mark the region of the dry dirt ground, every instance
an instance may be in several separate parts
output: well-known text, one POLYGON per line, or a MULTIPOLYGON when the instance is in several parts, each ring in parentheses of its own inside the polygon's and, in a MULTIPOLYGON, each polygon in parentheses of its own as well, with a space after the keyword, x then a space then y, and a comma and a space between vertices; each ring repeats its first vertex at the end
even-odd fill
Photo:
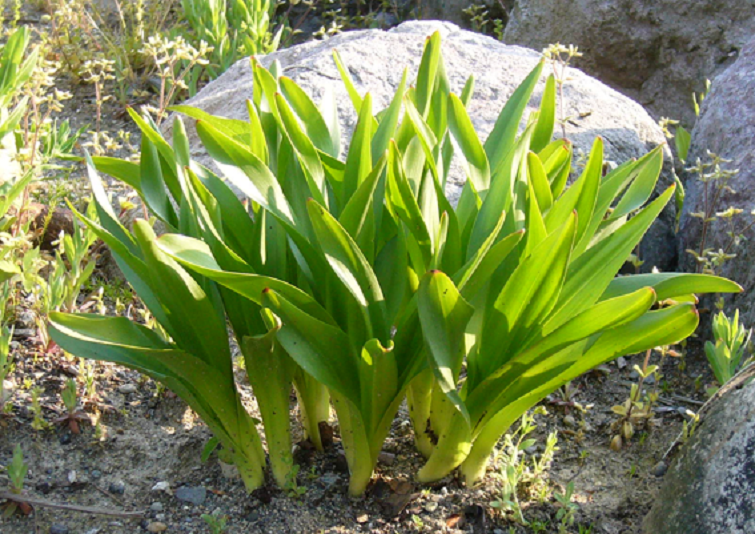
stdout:
MULTIPOLYGON (((27 379, 42 389, 43 416, 51 422, 62 407, 59 394, 64 379, 82 370, 59 354, 41 354, 33 337, 16 340, 14 355, 18 366, 10 380, 15 384, 12 416, 0 418, 0 464, 9 462, 14 445, 21 443, 29 468, 26 490, 30 496, 57 504, 93 506, 120 512, 141 512, 143 516, 131 518, 93 514, 35 506, 31 516, 17 515, 0 520, 0 532, 7 534, 66 532, 73 534, 123 534, 144 531, 152 524, 163 523, 170 532, 211 532, 200 516, 214 512, 228 518, 226 533, 467 532, 481 533, 534 532, 542 523, 545 532, 558 532, 557 507, 550 490, 562 490, 570 481, 574 481, 574 502, 580 506, 571 533, 592 525, 592 533, 636 533, 661 481, 658 461, 676 437, 683 421, 678 409, 692 408, 705 397, 694 392, 696 376, 707 369, 699 356, 687 355, 687 369, 681 372, 676 361, 669 360, 663 369, 668 388, 645 435, 642 431, 619 453, 610 450, 611 425, 617 418, 610 408, 626 399, 632 380, 631 369, 642 357, 628 358, 622 370, 616 363, 576 380, 573 400, 592 407, 584 414, 563 404, 559 395, 544 403, 549 414, 536 416, 538 445, 529 452, 538 455, 549 431, 559 430, 559 447, 549 473, 543 477, 549 488, 543 498, 532 492, 520 494, 525 519, 535 524, 526 528, 490 505, 500 496, 500 474, 493 468, 480 486, 468 489, 452 476, 433 486, 419 487, 410 479, 422 462, 414 449, 407 416, 403 408, 384 447, 386 462, 381 462, 365 498, 352 500, 346 495, 347 475, 336 426, 334 442, 324 453, 311 453, 304 444, 298 446, 300 496, 277 488, 272 484, 248 496, 239 480, 227 477, 214 456, 204 465, 199 458, 210 433, 184 403, 167 392, 158 392, 155 383, 119 366, 97 363, 95 371, 99 402, 88 406, 89 413, 99 412, 106 436, 95 439, 93 428, 85 423, 77 436, 64 425, 41 431, 33 431, 30 395, 23 382, 27 379), (182 487, 195 488, 200 504, 181 500, 182 487), (153 489, 160 483, 168 489, 153 489)), ((248 410, 257 410, 241 369, 237 375, 248 410)))

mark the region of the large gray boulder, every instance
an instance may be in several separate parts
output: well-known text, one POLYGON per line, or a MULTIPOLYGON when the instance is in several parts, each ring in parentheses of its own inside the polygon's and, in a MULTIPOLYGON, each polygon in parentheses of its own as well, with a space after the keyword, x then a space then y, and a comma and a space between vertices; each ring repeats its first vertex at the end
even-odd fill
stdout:
POLYGON ((683 445, 665 476, 665 480, 653 507, 644 524, 644 534, 752 534, 755 530, 755 381, 739 390, 730 391, 715 402, 687 443, 683 445))
MULTIPOLYGON (((462 30, 448 22, 405 22, 391 31, 369 30, 344 33, 325 41, 314 41, 276 52, 260 58, 261 65, 268 66, 275 60, 280 62, 284 75, 292 78, 318 102, 328 88, 335 91, 344 141, 349 139, 356 122, 356 116, 332 58, 332 50, 337 49, 348 68, 358 90, 371 93, 376 110, 386 107, 397 89, 404 66, 408 66, 411 79, 416 75, 425 39, 438 29, 442 35, 442 48, 447 72, 453 91, 460 92, 469 75, 475 75, 475 92, 467 110, 481 138, 486 139, 501 109, 518 85, 535 66, 541 57, 537 52, 516 46, 508 46, 486 36, 462 30)), ((578 150, 587 154, 596 136, 601 136, 605 143, 607 159, 620 163, 642 155, 665 140, 661 130, 640 105, 580 71, 570 69, 564 92, 567 116, 574 117, 566 124, 566 135, 578 150)), ((248 60, 242 60, 186 103, 221 116, 247 119, 245 100, 252 96, 252 75, 248 60)), ((652 231, 661 252, 655 263, 667 268, 676 251, 670 226, 667 222, 652 231)), ((464 180, 463 172, 459 166, 449 178, 447 193, 451 201, 457 198, 464 180)), ((196 137, 192 137, 192 156, 200 162, 209 163, 208 157, 196 137)), ((530 110, 537 109, 544 84, 542 79, 530 104, 530 110)), ((659 187, 667 187, 671 181, 666 175, 659 187)))
POLYGON ((734 61, 739 51, 755 32, 755 0, 517 0, 504 33, 504 42, 541 49, 554 42, 578 45, 585 54, 579 61, 580 68, 635 99, 656 115, 681 119, 688 125, 694 124, 694 114, 691 104, 691 92, 703 90, 705 79, 714 77, 734 61))
MULTIPOLYGON (((694 130, 688 161, 693 165, 698 158, 709 162, 708 150, 732 162, 722 165, 723 169, 739 169, 739 173, 728 183, 732 190, 724 192, 718 204, 718 211, 722 211, 731 206, 745 210, 736 224, 740 230, 754 219, 751 212, 755 207, 755 38, 743 48, 739 59, 720 76, 714 80, 710 93, 704 102, 700 118, 694 130)), ((744 241, 728 250, 737 256, 723 265, 720 273, 735 280, 743 286, 744 291, 738 295, 727 297, 729 303, 741 309, 743 323, 749 326, 755 325, 755 309, 752 305, 755 294, 755 233, 752 228, 746 232, 744 241)), ((687 197, 681 223, 679 243, 681 266, 687 270, 695 269, 693 258, 684 251, 690 249, 699 250, 701 238, 701 221, 689 214, 702 211, 704 204, 703 186, 690 172, 686 180, 687 197)), ((731 241, 728 224, 724 221, 714 221, 706 234, 705 248, 726 249, 731 241)))

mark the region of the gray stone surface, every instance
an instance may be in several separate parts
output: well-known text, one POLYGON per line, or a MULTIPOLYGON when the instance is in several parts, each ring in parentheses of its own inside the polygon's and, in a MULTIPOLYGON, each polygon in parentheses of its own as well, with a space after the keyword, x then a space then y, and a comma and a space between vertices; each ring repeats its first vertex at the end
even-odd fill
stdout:
POLYGON ((644 534, 752 534, 755 530, 755 381, 740 390, 731 391, 716 402, 706 415, 694 434, 681 449, 665 476, 664 483, 652 509, 644 523, 644 534))
MULTIPOLYGON (((462 30, 449 22, 405 22, 391 31, 369 30, 344 33, 326 41, 315 41, 280 51, 260 58, 262 64, 267 67, 275 60, 279 61, 285 75, 294 79, 319 103, 327 87, 335 92, 344 143, 350 136, 356 122, 356 116, 332 59, 332 49, 337 49, 348 68, 358 90, 372 94, 375 111, 388 106, 400 81, 403 67, 409 66, 410 80, 416 75, 425 38, 440 29, 443 39, 443 53, 452 90, 459 93, 469 75, 475 75, 475 92, 467 110, 481 138, 486 139, 501 109, 518 85, 538 62, 540 53, 522 47, 505 45, 489 37, 462 30)), ((578 70, 569 69, 569 81, 564 91, 567 116, 574 117, 567 123, 566 134, 578 150, 588 153, 596 135, 605 141, 607 159, 620 163, 642 155, 665 140, 657 125, 640 105, 578 70)), ((252 78, 249 63, 245 58, 186 103, 221 116, 247 119, 245 100, 252 97, 252 78)), ((648 264, 667 268, 676 251, 668 221, 651 231, 656 237, 655 256, 648 264)), ((457 198, 464 180, 461 168, 457 166, 448 180, 447 194, 452 201, 457 198)), ((210 161, 195 135, 193 126, 189 126, 193 157, 206 165, 210 161)), ((529 110, 537 109, 544 84, 544 78, 536 88, 529 110)), ((664 175, 659 186, 665 189, 672 181, 664 175)))
MULTIPOLYGON (((748 214, 755 208, 755 38, 743 48, 740 58, 720 76, 714 80, 709 96, 704 102, 700 119, 693 132, 689 160, 692 164, 699 158, 708 161, 707 150, 732 161, 724 168, 739 169, 739 173, 729 184, 734 191, 723 194, 719 206, 721 211, 731 206, 743 209, 739 228, 752 221, 753 216, 748 214)), ((755 294, 755 233, 751 229, 744 235, 747 239, 731 251, 738 256, 725 264, 720 273, 735 280, 745 288, 742 294, 727 297, 729 303, 740 308, 743 323, 748 326, 755 326, 755 309, 752 305, 755 294)), ((679 243, 681 266, 688 270, 694 269, 694 262, 685 249, 700 250, 701 226, 699 219, 692 218, 689 214, 702 210, 702 185, 692 176, 687 176, 686 183, 687 197, 681 223, 679 243)), ((707 235, 705 247, 714 249, 725 248, 730 241, 727 224, 713 223, 707 235)))
POLYGON ((690 98, 691 92, 703 90, 705 79, 714 77, 734 61, 738 52, 755 32, 755 0, 517 0, 504 34, 504 42, 532 47, 539 50, 554 42, 578 45, 586 54, 579 61, 579 67, 628 95, 647 107, 656 116, 664 115, 683 119, 688 126, 695 123, 690 98))

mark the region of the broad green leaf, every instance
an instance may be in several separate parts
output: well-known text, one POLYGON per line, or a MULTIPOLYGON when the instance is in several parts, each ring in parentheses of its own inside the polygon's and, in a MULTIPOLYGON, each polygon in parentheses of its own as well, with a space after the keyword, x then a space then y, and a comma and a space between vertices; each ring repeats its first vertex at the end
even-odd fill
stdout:
POLYGON ((363 101, 358 120, 349 148, 344 174, 343 191, 336 193, 342 207, 346 204, 369 174, 372 169, 372 162, 371 145, 373 129, 372 104, 371 96, 367 94, 363 101))
POLYGON ((495 170, 514 147, 514 142, 523 113, 540 76, 544 62, 540 60, 538 64, 517 88, 506 103, 497 120, 493 129, 485 143, 484 147, 487 154, 491 169, 495 170))
POLYGON ((373 330, 369 337, 375 337, 387 343, 390 327, 387 321, 385 303, 379 283, 370 265, 359 248, 343 227, 320 205, 310 199, 308 207, 314 231, 325 256, 333 271, 347 289, 360 305, 369 318, 366 325, 373 330))
POLYGON ((538 155, 543 163, 551 186, 552 195, 554 199, 558 198, 561 194, 566 184, 570 174, 573 150, 573 146, 568 140, 562 139, 558 139, 545 147, 538 155))
POLYGON ((485 253, 479 259, 476 257, 470 260, 470 262, 478 262, 477 267, 470 271, 466 271, 468 274, 459 282, 459 288, 464 298, 471 300, 485 285, 508 256, 521 240, 524 234, 524 230, 521 230, 507 236, 496 243, 485 253))
POLYGON ((437 31, 431 36, 426 39, 417 77, 416 88, 416 106, 423 118, 427 118, 430 108, 432 92, 435 84, 440 58, 440 33, 437 31))
POLYGON ((200 138, 208 152, 229 180, 252 200, 263 206, 277 216, 290 224, 295 225, 292 211, 278 181, 263 162, 248 149, 209 125, 199 121, 196 127, 200 138))
POLYGON ((570 266, 564 286, 552 314, 545 329, 555 329, 581 310, 597 301, 632 251, 673 194, 673 185, 609 237, 589 249, 575 260, 570 266))
POLYGON ((551 142, 555 123, 556 101, 556 84, 554 75, 549 75, 546 81, 545 87, 542 94, 537 123, 530 144, 530 150, 536 153, 540 152, 544 148, 551 142))
POLYGON ((234 291, 262 306, 262 294, 264 290, 269 288, 284 296, 287 300, 308 314, 327 324, 336 325, 335 321, 329 315, 312 297, 300 289, 283 281, 273 278, 252 273, 234 272, 224 271, 217 263, 209 247, 201 241, 190 237, 173 234, 165 234, 157 240, 158 247, 167 254, 186 267, 234 291))
POLYGON ((377 164, 377 161, 385 152, 388 148, 391 140, 396 135, 396 131, 400 114, 401 107, 406 89, 407 73, 407 69, 404 70, 401 81, 393 99, 383 115, 372 139, 371 149, 372 153, 373 165, 377 164))
POLYGON ((646 274, 618 277, 612 280, 600 298, 600 301, 614 298, 637 290, 643 287, 650 287, 654 289, 660 301, 690 294, 717 293, 738 293, 742 291, 742 287, 738 284, 724 278, 705 274, 675 273, 652 273, 646 274))
POLYGON ((91 158, 94 165, 99 172, 106 174, 123 182, 127 185, 139 192, 141 191, 140 176, 140 164, 129 161, 105 156, 94 156, 91 158))
POLYGON ((249 118, 250 138, 249 147, 252 153, 260 159, 264 164, 269 164, 269 154, 267 145, 265 132, 258 112, 256 106, 252 100, 247 99, 246 103, 249 118))
POLYGON ((301 128, 295 115, 282 95, 277 93, 275 99, 281 121, 282 130, 286 133, 291 144, 298 156, 307 177, 310 195, 319 202, 325 204, 325 180, 324 171, 317 150, 308 136, 301 128))
POLYGON ((263 292, 262 304, 280 318, 282 326, 277 335, 279 341, 294 360, 308 373, 327 387, 346 397, 356 405, 360 405, 359 381, 354 379, 358 374, 357 364, 349 350, 350 343, 347 335, 339 328, 320 321, 298 308, 272 289, 268 289, 263 292))
MULTIPOLYGON (((339 222, 354 240, 358 241, 364 227, 366 219, 373 213, 372 206, 372 202, 376 187, 386 165, 386 157, 384 156, 379 160, 369 175, 360 186, 344 208, 339 218, 339 222)), ((368 237, 372 242, 374 248, 374 234, 368 237)))
POLYGON ((365 344, 361 351, 361 356, 358 364, 361 404, 361 410, 366 428, 371 434, 381 421, 394 400, 399 391, 398 372, 393 343, 389 343, 388 347, 383 347, 378 339, 372 339, 365 344))
POLYGON ((337 147, 333 145, 332 135, 320 111, 307 94, 291 79, 284 76, 279 77, 279 83, 283 94, 304 125, 308 136, 312 143, 320 150, 334 157, 338 157, 338 152, 337 147))
POLYGON ((691 135, 685 128, 680 125, 676 127, 675 134, 675 143, 677 151, 678 156, 682 163, 686 162, 688 155, 689 149, 691 142, 691 135))
POLYGON ((183 349, 191 352, 211 366, 221 365, 225 360, 230 366, 230 356, 228 345, 228 335, 222 310, 217 309, 212 299, 186 271, 157 247, 156 238, 154 232, 146 221, 138 220, 135 223, 135 236, 144 255, 149 274, 150 287, 157 295, 170 318, 170 322, 163 325, 177 344, 183 349))
POLYGON ((479 352, 484 359, 480 361, 480 368, 485 376, 511 358, 522 348, 521 344, 540 329, 543 321, 553 308, 564 281, 577 224, 576 215, 572 215, 561 228, 554 232, 534 250, 532 254, 519 264, 494 302, 487 310, 482 329, 479 352))
POLYGON ((426 274, 421 282, 418 294, 418 307, 424 339, 433 361, 432 367, 438 386, 471 425, 467 409, 456 388, 464 356, 464 335, 466 326, 474 311, 471 305, 465 301, 451 280, 440 271, 431 271, 426 274))
POLYGON ((542 213, 546 213, 551 207, 553 203, 553 198, 547 174, 540 158, 533 152, 527 153, 527 170, 528 176, 538 203, 539 208, 542 213))
POLYGON ((154 145, 159 155, 165 161, 165 166, 160 165, 163 172, 163 179, 172 197, 177 200, 181 198, 181 189, 176 174, 176 166, 174 153, 172 148, 162 136, 159 132, 157 128, 152 126, 151 120, 146 120, 142 117, 132 108, 128 108, 127 110, 131 118, 139 127, 143 136, 146 136, 154 145))
POLYGON ((662 147, 659 146, 640 161, 644 162, 637 170, 637 176, 629 186, 626 192, 613 211, 608 219, 609 221, 620 218, 633 212, 640 208, 648 200, 655 189, 656 184, 662 168, 663 160, 663 156, 662 147))
POLYGON ((177 226, 177 220, 171 204, 166 194, 163 178, 156 147, 152 144, 147 136, 143 136, 141 146, 140 179, 141 193, 148 207, 163 221, 173 226, 177 226))
POLYGON ((432 241, 418 204, 404 172, 400 153, 396 144, 392 142, 389 149, 388 165, 387 198, 389 207, 405 224, 416 240, 422 254, 424 267, 429 266, 432 255, 432 241))
POLYGON ((199 108, 186 105, 176 105, 169 108, 170 111, 181 113, 198 121, 204 121, 241 144, 249 146, 252 142, 252 130, 249 123, 238 119, 231 119, 210 114, 199 108))
POLYGON ((462 102, 456 95, 450 94, 448 98, 448 121, 449 129, 456 141, 467 164, 467 175, 472 182, 476 191, 481 194, 487 191, 490 185, 490 169, 487 157, 462 102))

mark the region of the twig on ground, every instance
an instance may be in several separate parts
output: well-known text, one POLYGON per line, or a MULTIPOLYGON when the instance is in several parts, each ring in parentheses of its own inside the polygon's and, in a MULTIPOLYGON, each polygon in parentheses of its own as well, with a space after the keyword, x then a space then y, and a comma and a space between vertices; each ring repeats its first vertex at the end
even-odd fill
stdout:
POLYGON ((26 503, 30 505, 92 514, 128 518, 144 517, 144 512, 137 511, 131 512, 104 508, 66 504, 61 504, 36 498, 26 495, 0 491, 0 498, 17 503, 26 503))

